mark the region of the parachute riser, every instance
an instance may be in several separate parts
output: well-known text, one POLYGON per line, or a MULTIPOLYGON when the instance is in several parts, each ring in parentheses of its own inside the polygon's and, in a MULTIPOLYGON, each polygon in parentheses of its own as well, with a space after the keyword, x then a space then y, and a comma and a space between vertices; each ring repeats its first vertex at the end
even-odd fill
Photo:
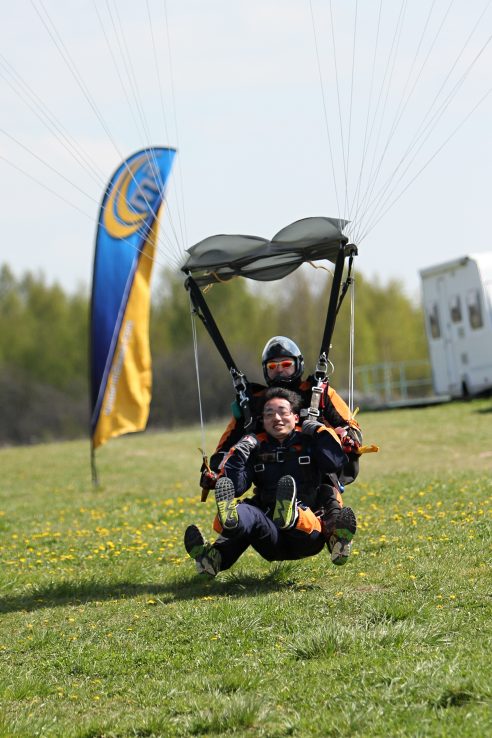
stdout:
POLYGON ((333 364, 328 357, 337 316, 346 293, 352 281, 351 273, 353 258, 357 253, 357 247, 353 244, 341 244, 337 256, 324 330, 319 357, 314 374, 317 384, 313 386, 310 406, 307 412, 307 416, 317 420, 320 413, 319 409, 322 396, 326 386, 328 379, 334 368, 333 364), (342 279, 345 260, 349 256, 349 265, 347 277, 342 287, 342 279), (330 366, 330 373, 327 372, 330 366))
POLYGON ((352 280, 350 273, 354 255, 357 255, 357 247, 353 244, 345 244, 341 243, 338 251, 330 294, 324 331, 319 354, 318 366, 322 367, 323 364, 328 362, 328 358, 337 315, 340 309, 343 298, 352 280), (341 290, 345 257, 349 257, 349 274, 345 284, 341 290))
POLYGON ((248 382, 246 377, 237 367, 228 349, 202 293, 200 289, 192 277, 188 276, 184 284, 185 288, 189 291, 195 314, 200 318, 215 345, 224 361, 231 375, 239 405, 242 411, 246 429, 250 426, 252 422, 248 392, 248 382))

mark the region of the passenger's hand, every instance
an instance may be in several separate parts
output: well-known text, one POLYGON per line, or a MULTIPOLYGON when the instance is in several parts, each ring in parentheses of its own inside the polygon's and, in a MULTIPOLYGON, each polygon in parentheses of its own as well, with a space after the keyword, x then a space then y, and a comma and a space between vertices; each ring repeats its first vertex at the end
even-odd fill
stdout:
POLYGON ((324 424, 317 421, 312 418, 306 418, 302 424, 302 428, 301 429, 302 433, 309 436, 313 436, 319 429, 324 427, 324 424))

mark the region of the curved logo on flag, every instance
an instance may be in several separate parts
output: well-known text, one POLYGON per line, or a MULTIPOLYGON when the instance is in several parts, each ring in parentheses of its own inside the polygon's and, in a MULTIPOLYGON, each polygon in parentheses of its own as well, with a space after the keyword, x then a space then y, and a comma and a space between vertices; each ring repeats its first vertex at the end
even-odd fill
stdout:
POLYGON ((156 176, 157 166, 149 158, 149 154, 145 152, 133 161, 131 165, 125 167, 114 182, 105 204, 104 210, 103 221, 109 235, 117 239, 125 238, 137 232, 150 216, 157 217, 153 206, 159 199, 160 189, 157 184, 160 178, 156 176))

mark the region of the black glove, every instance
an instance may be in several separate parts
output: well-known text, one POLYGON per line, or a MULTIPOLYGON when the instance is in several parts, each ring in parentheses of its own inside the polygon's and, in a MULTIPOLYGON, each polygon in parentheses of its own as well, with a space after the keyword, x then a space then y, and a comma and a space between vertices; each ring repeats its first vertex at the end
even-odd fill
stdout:
POLYGON ((347 425, 342 427, 336 427, 335 430, 340 439, 343 451, 347 454, 352 453, 357 453, 357 452, 361 445, 362 439, 362 434, 358 430, 347 425))
POLYGON ((218 476, 219 475, 211 470, 203 469, 200 478, 200 488, 209 490, 211 489, 215 489, 216 483, 218 476))
POLYGON ((240 453, 244 460, 247 460, 252 452, 259 447, 260 444, 256 435, 252 434, 244 435, 236 445, 235 443, 235 451, 240 453))
POLYGON ((302 424, 302 433, 309 436, 313 436, 317 432, 319 428, 323 428, 324 424, 317 421, 312 418, 307 418, 302 424))

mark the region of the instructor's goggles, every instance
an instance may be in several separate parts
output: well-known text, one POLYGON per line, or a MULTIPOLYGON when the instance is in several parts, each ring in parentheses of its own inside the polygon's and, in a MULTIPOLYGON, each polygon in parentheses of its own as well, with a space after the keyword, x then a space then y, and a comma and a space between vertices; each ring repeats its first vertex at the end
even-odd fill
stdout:
POLYGON ((273 370, 277 368, 285 369, 293 367, 295 364, 295 360, 291 359, 285 359, 287 360, 275 361, 267 361, 266 366, 268 370, 273 370))

